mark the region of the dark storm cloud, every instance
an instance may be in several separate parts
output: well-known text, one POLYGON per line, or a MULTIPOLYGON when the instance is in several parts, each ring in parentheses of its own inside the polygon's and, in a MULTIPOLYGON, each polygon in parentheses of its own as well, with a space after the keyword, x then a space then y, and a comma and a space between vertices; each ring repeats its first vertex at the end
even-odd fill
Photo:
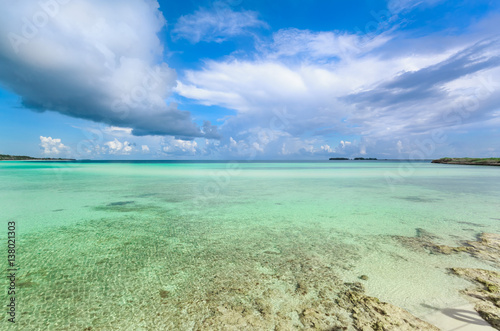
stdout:
POLYGON ((122 1, 119 6, 111 2, 74 0, 61 2, 53 1, 54 8, 48 9, 37 3, 18 3, 0 4, 4 17, 0 23, 0 85, 20 96, 24 106, 36 111, 55 111, 65 115, 132 129, 134 135, 180 135, 190 137, 216 137, 216 127, 206 134, 192 121, 190 112, 178 110, 176 103, 165 103, 176 84, 176 72, 158 60, 162 57, 163 48, 156 34, 163 27, 165 22, 155 1, 122 1))

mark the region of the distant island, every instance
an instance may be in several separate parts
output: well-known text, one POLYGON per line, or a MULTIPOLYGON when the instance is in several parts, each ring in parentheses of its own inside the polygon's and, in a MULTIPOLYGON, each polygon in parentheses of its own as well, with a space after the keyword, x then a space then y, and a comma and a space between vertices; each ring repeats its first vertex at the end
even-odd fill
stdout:
MULTIPOLYGON (((353 160, 377 160, 377 158, 368 158, 356 157, 358 158, 354 158, 353 160)), ((352 159, 347 158, 329 158, 329 160, 350 160, 352 159)))
POLYGON ((0 161, 75 161, 74 159, 56 158, 37 158, 26 156, 17 156, 0 154, 0 161))
POLYGON ((500 166, 500 158, 454 158, 444 157, 446 158, 436 159, 438 160, 433 160, 432 163, 452 164, 469 165, 477 165, 496 166, 500 166))

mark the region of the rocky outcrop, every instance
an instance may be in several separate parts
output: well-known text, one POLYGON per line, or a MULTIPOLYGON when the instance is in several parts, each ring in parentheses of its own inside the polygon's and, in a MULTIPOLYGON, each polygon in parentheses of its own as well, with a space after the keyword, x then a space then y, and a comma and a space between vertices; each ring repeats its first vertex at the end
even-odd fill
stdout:
POLYGON ((500 158, 452 158, 446 157, 440 159, 434 160, 430 163, 452 164, 467 165, 477 165, 496 166, 500 166, 500 158))
POLYGON ((438 328, 412 315, 403 309, 388 303, 383 302, 376 298, 365 295, 360 283, 354 283, 349 290, 343 292, 337 302, 340 306, 350 312, 350 316, 352 319, 352 326, 357 330, 373 330, 378 331, 403 330, 439 330, 438 328))
POLYGON ((500 330, 500 273, 493 271, 480 269, 460 268, 451 268, 450 271, 454 274, 470 281, 476 284, 476 286, 462 291, 474 305, 475 310, 479 313, 479 315, 491 325, 498 330, 500 330))
POLYGON ((436 245, 428 242, 425 247, 435 253, 449 254, 465 252, 481 260, 490 262, 500 268, 500 234, 483 233, 478 236, 478 240, 474 241, 464 241, 462 246, 454 247, 443 245, 436 245))
MULTIPOLYGON (((422 251, 425 250, 433 254, 449 254, 466 253, 476 258, 490 263, 494 267, 500 268, 500 234, 483 233, 479 235, 477 241, 464 241, 461 246, 456 247, 437 244, 433 241, 440 238, 422 229, 417 229, 417 237, 407 237, 397 236, 395 237, 400 243, 409 248, 422 251)), ((473 282, 477 286, 461 291, 474 305, 475 309, 481 317, 498 330, 500 330, 500 272, 482 269, 466 268, 451 268, 448 270, 453 274, 473 282)))
POLYGON ((485 233, 479 234, 477 241, 463 241, 461 246, 454 246, 440 245, 435 243, 434 241, 440 238, 422 229, 416 229, 417 233, 416 237, 392 236, 403 245, 413 250, 421 251, 425 250, 435 254, 446 254, 467 253, 481 260, 490 262, 497 267, 500 267, 500 234, 485 233))
POLYGON ((276 311, 273 306, 261 299, 254 302, 254 307, 245 307, 241 305, 232 306, 227 304, 216 309, 209 318, 204 320, 199 330, 263 330, 267 329, 280 330, 307 330, 354 331, 358 330, 369 331, 398 331, 423 330, 428 331, 439 330, 438 328, 414 316, 405 310, 391 304, 383 302, 376 298, 365 295, 363 286, 359 283, 345 283, 343 291, 337 295, 334 300, 323 298, 320 303, 309 305, 295 312, 276 311))

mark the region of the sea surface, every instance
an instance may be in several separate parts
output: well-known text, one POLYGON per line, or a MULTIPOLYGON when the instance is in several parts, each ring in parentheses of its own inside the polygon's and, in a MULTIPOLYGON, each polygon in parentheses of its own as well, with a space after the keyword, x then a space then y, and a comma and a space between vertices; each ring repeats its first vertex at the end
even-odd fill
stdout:
MULTIPOLYGON (((438 255, 408 244, 404 239, 424 234, 440 244, 458 245, 465 240, 473 240, 482 232, 500 233, 500 167, 488 167, 433 164, 425 162, 360 161, 320 162, 0 162, 0 240, 6 243, 8 221, 16 223, 16 327, 20 330, 190 330, 223 329, 229 325, 261 325, 262 329, 302 328, 301 313, 310 306, 325 310, 346 283, 361 282, 367 294, 401 307, 423 319, 437 309, 463 305, 466 301, 458 292, 471 284, 446 272, 448 267, 473 267, 495 270, 493 266, 464 254, 438 255)), ((1 277, 2 306, 7 303, 7 280, 1 277)), ((331 311, 339 324, 347 312, 331 311)), ((7 267, 7 248, 0 255, 4 271, 7 267)), ((7 313, 0 313, 0 324, 6 325, 7 313)))

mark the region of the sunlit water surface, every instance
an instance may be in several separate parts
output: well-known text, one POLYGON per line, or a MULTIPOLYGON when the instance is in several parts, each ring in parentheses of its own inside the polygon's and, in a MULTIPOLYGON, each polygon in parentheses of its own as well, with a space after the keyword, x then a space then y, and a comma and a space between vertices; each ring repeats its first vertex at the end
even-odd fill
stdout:
MULTIPOLYGON (((7 233, 7 221, 15 221, 17 226, 17 327, 36 330, 161 329, 183 330, 216 328, 232 323, 239 318, 253 321, 265 329, 301 327, 300 314, 307 307, 323 307, 333 301, 345 282, 362 282, 369 295, 402 307, 423 319, 434 308, 461 306, 465 301, 457 291, 471 285, 447 273, 448 267, 477 267, 495 270, 492 266, 464 254, 440 255, 402 245, 399 236, 415 237, 419 228, 434 235, 438 243, 457 246, 460 241, 475 239, 480 232, 500 233, 500 168, 377 161, 340 161, 309 163, 94 163, 0 162, 0 216, 5 227, 0 233, 3 243, 7 233), (368 280, 359 280, 360 275, 368 275, 368 280)), ((6 265, 6 250, 2 250, 2 264, 6 265)), ((1 287, 8 287, 3 277, 1 287)))

